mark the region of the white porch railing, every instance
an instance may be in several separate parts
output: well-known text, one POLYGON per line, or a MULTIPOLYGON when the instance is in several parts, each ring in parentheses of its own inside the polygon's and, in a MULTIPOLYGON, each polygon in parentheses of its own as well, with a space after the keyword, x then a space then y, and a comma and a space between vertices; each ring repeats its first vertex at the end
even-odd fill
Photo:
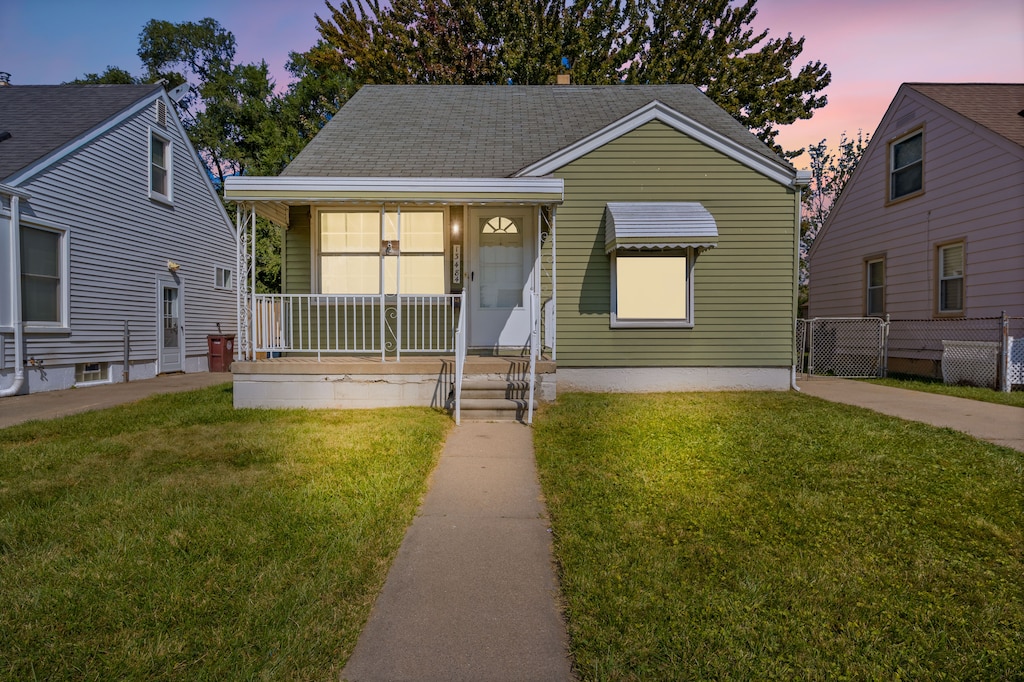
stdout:
POLYGON ((465 290, 459 296, 460 300, 458 322, 455 333, 455 376, 454 399, 454 416, 456 425, 460 425, 461 417, 461 393, 467 349, 466 320, 465 290))
POLYGON ((314 353, 319 357, 324 354, 380 354, 384 360, 389 352, 399 355, 403 352, 446 353, 454 352, 459 295, 404 295, 400 296, 309 294, 259 294, 254 296, 253 325, 254 351, 267 353, 284 352, 314 353))

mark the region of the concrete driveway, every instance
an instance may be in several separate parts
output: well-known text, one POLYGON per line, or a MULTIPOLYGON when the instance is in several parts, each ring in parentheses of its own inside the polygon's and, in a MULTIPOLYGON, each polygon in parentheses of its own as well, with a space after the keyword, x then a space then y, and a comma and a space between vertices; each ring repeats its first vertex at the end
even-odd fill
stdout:
POLYGON ((878 385, 866 382, 828 377, 811 377, 797 383, 803 393, 830 401, 858 406, 896 417, 960 431, 989 442, 1024 452, 1024 409, 1016 407, 989 403, 967 399, 878 385))

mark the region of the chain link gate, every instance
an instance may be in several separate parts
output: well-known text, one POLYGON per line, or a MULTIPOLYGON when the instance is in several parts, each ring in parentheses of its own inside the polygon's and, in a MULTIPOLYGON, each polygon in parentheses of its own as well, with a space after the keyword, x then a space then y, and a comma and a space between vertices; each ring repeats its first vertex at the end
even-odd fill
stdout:
POLYGON ((885 319, 871 317, 867 318, 816 318, 809 320, 798 320, 796 329, 797 363, 802 366, 806 344, 806 370, 807 374, 851 378, 871 378, 884 376, 886 364, 886 338, 889 326, 885 319))

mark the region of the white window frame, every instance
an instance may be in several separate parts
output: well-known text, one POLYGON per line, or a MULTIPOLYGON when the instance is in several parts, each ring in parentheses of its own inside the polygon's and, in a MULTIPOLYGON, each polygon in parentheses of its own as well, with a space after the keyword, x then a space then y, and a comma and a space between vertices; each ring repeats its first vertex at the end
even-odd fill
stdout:
POLYGON ((75 367, 75 387, 81 387, 111 383, 111 370, 109 362, 87 362, 83 363, 77 363, 75 367), (85 366, 92 364, 98 365, 101 378, 88 380, 84 379, 85 370, 85 366), (84 377, 80 380, 80 376, 84 377))
POLYGON ((637 251, 621 249, 611 252, 611 301, 610 328, 662 328, 689 329, 694 327, 694 267, 697 251, 692 246, 684 249, 666 249, 658 251, 637 251), (622 256, 629 257, 656 258, 660 255, 667 256, 686 256, 686 303, 686 317, 681 319, 622 319, 618 317, 618 275, 617 258, 622 256))
POLYGON ((888 163, 888 181, 887 196, 889 202, 895 202, 924 193, 924 182, 923 163, 924 151, 923 128, 919 128, 891 142, 889 146, 888 163), (895 182, 896 174, 908 169, 918 164, 921 168, 921 185, 916 189, 897 196, 895 194, 895 182), (921 136, 921 156, 917 160, 896 168, 896 147, 918 136, 921 136))
MULTIPOLYGON (((325 213, 373 213, 379 217, 381 210, 381 205, 357 205, 326 206, 317 208, 312 212, 310 231, 314 246, 311 265, 311 291, 323 294, 323 256, 335 255, 335 252, 324 252, 321 243, 321 215, 325 213)), ((450 213, 447 206, 400 206, 401 214, 418 213, 442 213, 443 262, 445 289, 445 295, 451 291, 451 258, 450 254, 451 240, 450 213)), ((402 256, 428 255, 437 255, 437 252, 422 253, 402 249, 402 256)), ((395 206, 390 206, 385 209, 386 214, 396 213, 395 206)), ((379 249, 376 253, 381 268, 384 264, 379 249)), ((379 286, 377 292, 366 294, 356 294, 366 296, 380 296, 379 286)), ((353 255, 353 253, 366 253, 365 257, 372 257, 368 251, 343 254, 338 255, 353 255)), ((402 293, 403 296, 420 294, 402 293)), ((395 296, 392 292, 386 296, 395 296)))
POLYGON ((941 244, 937 246, 936 255, 937 259, 936 276, 936 297, 935 301, 937 314, 941 316, 961 316, 965 313, 966 305, 966 240, 941 244), (960 289, 961 307, 957 309, 943 308, 942 287, 944 281, 960 280, 960 289), (961 274, 952 276, 947 276, 944 271, 944 250, 958 246, 961 250, 961 274))
POLYGON ((158 132, 154 128, 149 128, 147 167, 147 186, 150 198, 168 204, 173 204, 174 167, 173 160, 173 151, 174 147, 171 139, 165 135, 158 132), (154 140, 159 140, 165 144, 166 181, 165 185, 166 193, 159 192, 153 189, 153 146, 154 140))
MULTIPOLYGON (((59 234, 58 256, 59 276, 59 306, 58 321, 33 321, 25 319, 25 311, 22 305, 22 319, 25 323, 25 330, 29 333, 65 333, 70 332, 69 311, 70 297, 69 293, 70 229, 44 221, 22 215, 20 222, 21 229, 34 229, 59 234)), ((19 253, 19 270, 22 267, 19 253)), ((19 271, 18 276, 22 277, 23 273, 19 271)))
POLYGON ((220 290, 233 290, 234 280, 234 274, 232 269, 215 266, 215 275, 214 288, 220 290), (227 280, 225 283, 225 276, 227 280))
POLYGON ((869 258, 865 260, 865 316, 884 316, 886 307, 885 302, 885 284, 886 277, 885 256, 869 258), (882 271, 882 284, 877 286, 872 286, 871 281, 871 266, 879 263, 882 271), (871 306, 871 294, 873 289, 881 289, 881 310, 877 311, 872 311, 871 306))

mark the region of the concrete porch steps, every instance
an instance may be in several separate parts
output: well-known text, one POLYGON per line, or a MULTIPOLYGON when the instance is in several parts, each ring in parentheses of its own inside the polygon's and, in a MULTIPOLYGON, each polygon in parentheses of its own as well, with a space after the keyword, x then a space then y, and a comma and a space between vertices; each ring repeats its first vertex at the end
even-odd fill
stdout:
MULTIPOLYGON (((500 378, 492 376, 468 376, 463 379, 461 405, 461 416, 464 421, 513 421, 526 422, 528 412, 529 382, 525 380, 513 380, 500 378)), ((536 399, 533 408, 538 408, 536 399)))

